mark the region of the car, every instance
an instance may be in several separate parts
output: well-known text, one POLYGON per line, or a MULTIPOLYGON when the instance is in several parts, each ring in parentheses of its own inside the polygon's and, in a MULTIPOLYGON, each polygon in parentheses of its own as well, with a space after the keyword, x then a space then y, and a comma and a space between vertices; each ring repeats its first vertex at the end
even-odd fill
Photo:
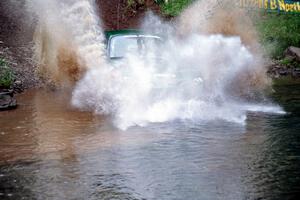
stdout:
POLYGON ((147 50, 156 45, 158 45, 163 42, 162 41, 161 37, 157 35, 152 34, 148 34, 140 30, 129 29, 125 30, 105 31, 107 56, 111 60, 121 59, 125 57, 129 54, 143 54, 147 53, 147 50))
MULTIPOLYGON (((139 57, 140 61, 147 63, 151 63, 155 65, 155 72, 153 75, 154 82, 159 84, 158 88, 162 85, 168 85, 174 81, 175 75, 173 74, 164 73, 159 70, 165 66, 167 61, 161 58, 160 53, 157 48, 161 47, 158 45, 163 45, 164 42, 161 36, 153 34, 146 33, 140 30, 128 29, 130 30, 123 30, 105 31, 107 56, 109 61, 116 70, 121 71, 124 69, 123 75, 128 78, 130 75, 124 68, 126 65, 128 68, 125 57, 126 58, 131 55, 139 57)), ((164 72, 164 69, 160 70, 164 72)))
MULTIPOLYGON (((202 83, 202 79, 193 71, 191 71, 187 68, 182 68, 182 70, 175 70, 170 68, 174 67, 163 57, 163 52, 165 42, 167 42, 165 37, 159 35, 146 33, 140 30, 131 30, 123 30, 107 31, 105 32, 106 42, 107 57, 116 74, 120 74, 127 79, 135 79, 138 77, 133 77, 128 69, 128 65, 126 62, 126 58, 130 55, 138 56, 142 62, 146 63, 150 62, 149 66, 154 68, 151 75, 152 84, 153 84, 154 93, 161 95, 164 91, 172 92, 174 88, 184 90, 183 94, 186 93, 192 88, 202 83)), ((147 66, 144 70, 146 70, 147 66)))

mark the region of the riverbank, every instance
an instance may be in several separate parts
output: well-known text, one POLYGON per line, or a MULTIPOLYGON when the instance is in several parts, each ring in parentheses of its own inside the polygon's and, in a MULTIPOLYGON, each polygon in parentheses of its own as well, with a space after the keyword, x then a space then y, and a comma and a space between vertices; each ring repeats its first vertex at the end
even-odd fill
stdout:
POLYGON ((290 47, 285 50, 283 58, 279 60, 274 60, 269 64, 267 68, 268 70, 267 72, 270 77, 274 79, 282 78, 286 77, 290 77, 294 79, 299 79, 300 77, 300 48, 294 47, 290 47))
POLYGON ((284 61, 272 61, 272 62, 268 67, 267 72, 268 76, 272 78, 272 79, 276 79, 290 77, 294 79, 300 79, 300 68, 296 65, 281 63, 284 61))
MULTIPOLYGON (((19 12, 15 12, 20 8, 16 8, 8 1, 0 1, 0 59, 5 61, 8 67, 12 70, 14 75, 14 79, 10 89, 14 89, 15 92, 20 92, 24 90, 41 86, 42 81, 40 79, 37 75, 36 70, 36 65, 33 60, 33 44, 32 40, 34 31, 31 23, 26 23, 26 18, 25 13, 19 12)), ((15 5, 23 8, 23 10, 24 5, 20 3, 15 5)))

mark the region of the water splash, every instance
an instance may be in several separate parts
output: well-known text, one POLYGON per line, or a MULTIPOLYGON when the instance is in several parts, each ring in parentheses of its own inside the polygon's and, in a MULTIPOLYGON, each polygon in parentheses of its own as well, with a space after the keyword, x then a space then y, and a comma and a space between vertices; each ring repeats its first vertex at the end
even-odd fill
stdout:
MULTIPOLYGON (((229 24, 220 23, 221 16, 226 16, 230 10, 223 10, 221 15, 214 15, 206 21, 206 26, 199 25, 199 13, 208 14, 213 11, 210 9, 199 11, 199 6, 205 1, 199 1, 194 4, 173 24, 164 22, 159 18, 152 15, 148 15, 141 27, 145 33, 163 35, 161 44, 148 46, 147 52, 142 56, 136 53, 130 53, 122 60, 115 64, 106 61, 104 39, 100 21, 97 17, 93 0, 76 0, 68 1, 48 0, 44 1, 34 0, 27 0, 28 9, 37 17, 37 30, 35 35, 36 47, 36 58, 41 67, 41 72, 48 75, 51 80, 62 85, 70 85, 77 81, 72 97, 72 103, 75 107, 100 114, 111 115, 117 127, 124 129, 136 125, 142 126, 152 122, 164 122, 177 119, 194 121, 219 119, 241 124, 245 124, 247 111, 253 109, 265 112, 273 112, 282 113, 281 109, 275 106, 265 107, 264 105, 249 103, 249 99, 264 99, 263 90, 268 82, 261 64, 262 59, 257 52, 256 42, 255 37, 247 37, 239 26, 241 22, 236 22, 236 16, 231 15, 229 24), (228 29, 219 28, 224 26, 228 29)), ((217 0, 208 5, 216 5, 217 0)))
MULTIPOLYGON (((236 123, 245 124, 247 111, 253 108, 238 90, 236 84, 239 76, 252 70, 257 61, 255 56, 242 42, 239 36, 226 37, 220 34, 205 35, 194 32, 187 34, 183 37, 178 33, 175 27, 163 22, 157 17, 149 15, 143 26, 145 32, 153 32, 153 30, 158 34, 163 33, 163 40, 161 44, 149 46, 145 55, 131 53, 124 59, 116 64, 107 65, 106 70, 102 68, 89 70, 83 79, 79 81, 73 93, 73 105, 79 108, 93 111, 99 114, 110 114, 113 118, 117 127, 124 129, 134 125, 143 126, 153 122, 164 122, 177 119, 194 121, 203 120, 223 120, 236 123)), ((271 106, 266 110, 263 105, 257 106, 263 112, 282 112, 280 108, 271 106)), ((244 80, 243 86, 248 88, 244 93, 253 93, 257 90, 244 80)))
POLYGON ((70 86, 76 81, 80 79, 87 69, 102 65, 105 50, 104 49, 104 38, 100 21, 97 16, 93 0, 71 0, 67 1, 51 0, 26 0, 27 11, 32 15, 37 26, 34 37, 35 41, 35 57, 40 69, 40 73, 44 76, 46 76, 57 85, 64 86, 70 86))

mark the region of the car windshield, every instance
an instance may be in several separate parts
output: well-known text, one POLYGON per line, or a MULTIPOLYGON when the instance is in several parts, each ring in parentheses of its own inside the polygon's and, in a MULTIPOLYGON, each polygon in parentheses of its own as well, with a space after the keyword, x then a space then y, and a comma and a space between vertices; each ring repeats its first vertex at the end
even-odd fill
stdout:
POLYGON ((132 35, 128 36, 115 36, 110 40, 109 51, 109 57, 112 58, 121 58, 125 56, 130 53, 136 54, 137 53, 142 54, 140 53, 144 53, 148 50, 147 49, 151 48, 155 45, 160 42, 161 38, 157 36, 137 35, 132 35))

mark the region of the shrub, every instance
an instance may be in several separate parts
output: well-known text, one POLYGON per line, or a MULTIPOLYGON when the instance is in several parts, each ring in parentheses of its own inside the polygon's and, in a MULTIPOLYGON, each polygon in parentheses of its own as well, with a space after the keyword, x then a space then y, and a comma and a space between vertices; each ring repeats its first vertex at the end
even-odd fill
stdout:
POLYGON ((0 58, 0 88, 9 88, 13 82, 14 78, 13 72, 12 72, 11 68, 9 68, 8 64, 5 60, 5 59, 0 58))
POLYGON ((265 48, 267 53, 273 58, 282 58, 285 49, 290 46, 300 46, 300 15, 284 14, 268 13, 264 13, 256 23, 261 42, 265 48))
POLYGON ((167 0, 169 1, 163 0, 156 0, 157 3, 161 4, 161 6, 163 14, 171 16, 175 16, 179 15, 182 10, 183 10, 195 0, 167 0))

